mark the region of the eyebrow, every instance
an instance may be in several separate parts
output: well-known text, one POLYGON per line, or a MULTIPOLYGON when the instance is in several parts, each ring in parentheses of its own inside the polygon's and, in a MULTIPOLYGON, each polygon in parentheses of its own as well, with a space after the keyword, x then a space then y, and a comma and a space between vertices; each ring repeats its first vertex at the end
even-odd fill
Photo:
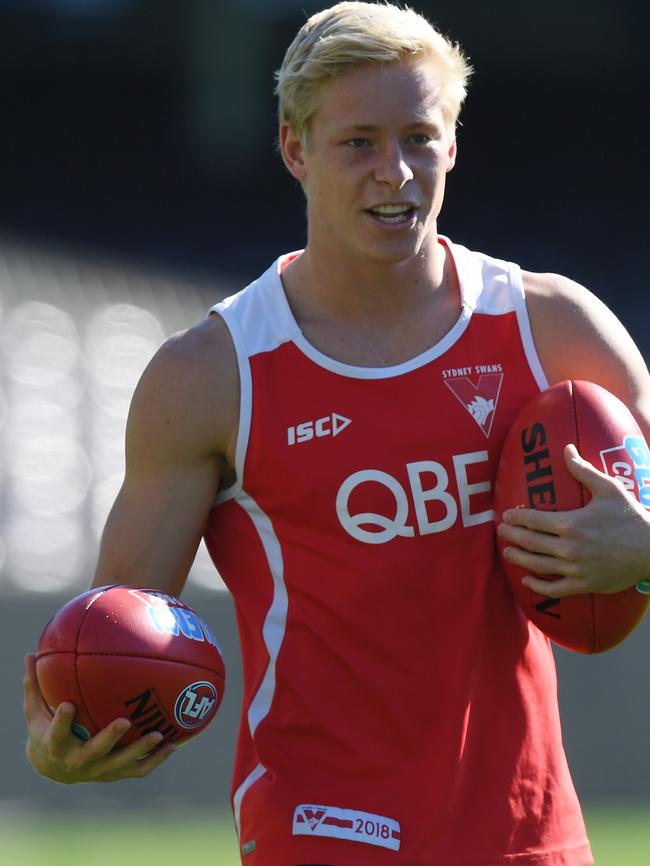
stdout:
MULTIPOLYGON (((373 124, 355 124, 342 128, 341 133, 356 131, 357 132, 375 132, 380 131, 381 127, 373 124)), ((405 131, 417 128, 428 127, 438 129, 440 125, 430 119, 423 118, 406 124, 403 128, 405 131)))

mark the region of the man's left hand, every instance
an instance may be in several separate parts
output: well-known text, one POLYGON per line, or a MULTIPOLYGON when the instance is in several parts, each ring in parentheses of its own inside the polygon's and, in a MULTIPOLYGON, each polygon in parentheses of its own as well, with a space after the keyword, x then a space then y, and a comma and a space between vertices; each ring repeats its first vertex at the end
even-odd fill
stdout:
POLYGON ((590 491, 592 497, 585 507, 568 511, 542 511, 525 508, 517 508, 506 511, 498 528, 499 535, 514 546, 504 548, 505 559, 531 572, 561 576, 552 582, 527 574, 521 582, 538 594, 554 598, 587 593, 616 593, 635 585, 638 581, 650 579, 650 512, 616 480, 601 472, 580 456, 574 445, 567 445, 564 454, 567 466, 572 475, 590 491))

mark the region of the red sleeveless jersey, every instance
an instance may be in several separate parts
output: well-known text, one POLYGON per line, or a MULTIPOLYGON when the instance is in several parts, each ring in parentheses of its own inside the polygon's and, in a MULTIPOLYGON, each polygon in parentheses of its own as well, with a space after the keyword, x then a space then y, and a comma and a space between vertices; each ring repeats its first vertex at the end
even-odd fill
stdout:
POLYGON ((376 369, 345 364, 323 355, 304 339, 287 303, 279 274, 290 257, 281 258, 260 279, 214 308, 226 321, 236 346, 241 382, 241 414, 236 458, 237 484, 220 495, 206 526, 206 545, 235 602, 243 654, 244 706, 233 783, 233 808, 245 866, 293 866, 318 863, 333 866, 534 866, 584 866, 592 858, 562 746, 553 659, 548 640, 518 611, 499 565, 491 505, 496 463, 505 434, 521 406, 547 385, 532 340, 519 268, 442 240, 453 256, 462 292, 462 313, 440 343, 404 364, 376 369))

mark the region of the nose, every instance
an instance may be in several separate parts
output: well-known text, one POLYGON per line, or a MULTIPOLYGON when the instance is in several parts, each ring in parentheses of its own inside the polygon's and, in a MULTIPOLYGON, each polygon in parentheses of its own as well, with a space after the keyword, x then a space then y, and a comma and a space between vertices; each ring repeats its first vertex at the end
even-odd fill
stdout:
POLYGON ((404 157, 401 146, 398 142, 388 144, 380 151, 375 168, 375 179, 380 183, 385 184, 395 191, 399 190, 410 180, 414 177, 413 172, 404 157))

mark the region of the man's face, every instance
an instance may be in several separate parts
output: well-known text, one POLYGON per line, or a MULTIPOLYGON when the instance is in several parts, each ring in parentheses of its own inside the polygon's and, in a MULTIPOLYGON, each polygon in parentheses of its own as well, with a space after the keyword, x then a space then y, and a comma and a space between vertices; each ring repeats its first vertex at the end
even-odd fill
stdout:
POLYGON ((281 134, 286 162, 292 173, 302 181, 307 192, 309 243, 333 251, 339 256, 367 257, 377 262, 397 263, 416 255, 435 240, 436 221, 442 205, 446 174, 453 166, 455 158, 455 140, 446 127, 440 102, 440 86, 433 66, 425 60, 382 65, 363 64, 323 86, 319 108, 313 119, 307 148, 302 148, 289 129, 284 129, 281 134))

